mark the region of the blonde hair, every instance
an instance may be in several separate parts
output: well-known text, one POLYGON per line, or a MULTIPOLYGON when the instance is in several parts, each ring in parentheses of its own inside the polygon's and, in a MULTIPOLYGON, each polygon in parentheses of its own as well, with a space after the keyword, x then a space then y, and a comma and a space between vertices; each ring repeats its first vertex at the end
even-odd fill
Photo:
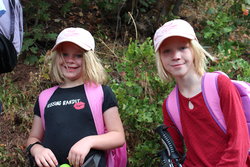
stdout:
MULTIPOLYGON (((105 84, 107 81, 107 74, 104 68, 101 63, 100 59, 98 57, 94 52, 95 51, 90 50, 83 53, 83 59, 85 64, 83 66, 83 76, 82 76, 84 84, 85 83, 90 83, 101 84, 105 84)), ((57 50, 51 53, 51 54, 50 75, 51 79, 59 84, 64 82, 65 80, 59 65, 60 59, 63 59, 61 55, 61 53, 60 49, 57 49, 57 50)))
MULTIPOLYGON (((190 40, 190 46, 192 50, 194 57, 194 63, 195 71, 196 71, 198 75, 202 76, 205 72, 207 68, 207 60, 206 56, 210 58, 212 60, 214 60, 214 57, 210 54, 201 46, 197 40, 190 40)), ((159 51, 159 48, 158 51, 156 53, 156 64, 159 77, 164 81, 168 82, 172 80, 173 80, 173 78, 171 74, 167 71, 164 68, 161 59, 159 51)))

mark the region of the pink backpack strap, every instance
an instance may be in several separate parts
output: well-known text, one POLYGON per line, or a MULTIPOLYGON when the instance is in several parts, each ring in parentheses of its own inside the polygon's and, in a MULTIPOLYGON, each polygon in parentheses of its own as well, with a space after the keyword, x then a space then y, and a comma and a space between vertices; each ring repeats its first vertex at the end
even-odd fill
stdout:
MULTIPOLYGON (((84 84, 84 86, 86 94, 93 116, 95 124, 97 131, 98 134, 103 134, 105 131, 105 127, 103 118, 102 105, 104 98, 104 94, 101 85, 97 85, 88 83, 89 84, 84 84)), ((107 167, 126 167, 127 161, 127 159, 126 142, 122 147, 114 149, 108 150, 107 151, 106 155, 107 167)))
POLYGON ((107 167, 127 167, 127 157, 126 142, 123 146, 112 150, 108 150, 108 157, 109 155, 108 160, 107 167))
POLYGON ((224 116, 222 112, 220 102, 220 98, 218 92, 218 83, 217 79, 220 72, 217 72, 213 73, 205 73, 205 74, 202 79, 202 92, 204 100, 209 111, 213 118, 220 127, 224 132, 225 133, 227 132, 227 128, 225 123, 224 116))
POLYGON ((166 102, 166 108, 169 115, 171 119, 175 124, 177 128, 178 128, 181 133, 182 134, 183 134, 181 122, 180 117, 180 109, 178 93, 178 88, 176 85, 175 87, 169 95, 166 102))
POLYGON ((59 86, 54 86, 54 87, 47 89, 43 90, 40 94, 38 99, 39 103, 40 113, 41 118, 43 127, 45 131, 45 121, 44 116, 45 108, 49 100, 55 91, 58 87, 59 86))
POLYGON ((104 98, 103 90, 101 85, 97 85, 92 83, 86 83, 88 84, 84 84, 84 87, 86 94, 90 107, 90 108, 92 112, 95 124, 97 131, 98 134, 103 134, 104 132, 104 122, 103 117, 102 106, 104 98))

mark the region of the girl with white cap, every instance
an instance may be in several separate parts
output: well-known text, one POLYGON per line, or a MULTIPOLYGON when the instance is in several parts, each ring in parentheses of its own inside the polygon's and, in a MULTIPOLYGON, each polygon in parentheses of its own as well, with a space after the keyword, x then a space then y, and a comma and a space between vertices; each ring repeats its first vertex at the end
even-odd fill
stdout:
MULTIPOLYGON (((224 117, 225 123, 227 127, 226 133, 221 129, 211 115, 205 101, 202 92, 202 81, 205 74, 207 57, 214 59, 211 55, 202 48, 198 41, 192 26, 186 21, 180 19, 176 19, 166 23, 155 32, 154 39, 154 43, 158 73, 161 79, 165 81, 175 80, 176 84, 176 88, 174 89, 176 93, 174 98, 177 102, 177 111, 172 111, 180 117, 176 121, 170 111, 174 107, 170 107, 174 100, 169 98, 165 99, 163 106, 163 110, 164 124, 169 127, 178 127, 182 134, 184 139, 187 151, 184 166, 187 167, 235 167, 248 167, 247 163, 249 145, 247 125, 239 95, 229 78, 223 75, 218 75, 218 89, 220 100, 220 107, 224 117)), ((183 153, 182 146, 182 141, 180 136, 174 128, 168 128, 169 131, 177 147, 178 151, 183 153)))
POLYGON ((100 163, 98 167, 105 167, 106 163, 104 150, 120 147, 125 143, 125 138, 122 123, 118 112, 117 101, 115 96, 110 87, 103 85, 106 81, 106 73, 97 56, 94 52, 95 44, 94 38, 87 30, 80 28, 66 28, 58 35, 55 46, 52 49, 51 78, 59 84, 54 91, 45 106, 43 115, 41 112, 42 101, 37 100, 34 109, 35 114, 31 131, 27 143, 27 149, 34 158, 37 166, 41 167, 46 166, 55 167, 60 164, 68 163, 76 167, 81 166, 88 158, 97 153, 101 155, 100 163), (91 113, 92 109, 89 103, 86 92, 85 84, 101 85, 103 92, 103 96, 102 111, 103 119, 107 132, 103 134, 98 135, 95 125, 95 121, 91 113))

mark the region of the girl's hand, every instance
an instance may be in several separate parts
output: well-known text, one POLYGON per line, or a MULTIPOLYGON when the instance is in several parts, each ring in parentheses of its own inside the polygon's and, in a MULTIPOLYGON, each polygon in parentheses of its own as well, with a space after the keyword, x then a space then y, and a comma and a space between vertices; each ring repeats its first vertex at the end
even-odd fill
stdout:
POLYGON ((46 148, 41 145, 36 144, 36 145, 33 146, 30 151, 31 151, 31 153, 34 157, 37 165, 40 167, 56 167, 58 164, 57 160, 54 154, 50 149, 46 148))
POLYGON ((75 167, 80 167, 83 163, 86 156, 89 152, 92 147, 91 143, 91 139, 90 138, 92 137, 88 136, 90 137, 86 137, 82 139, 73 145, 70 150, 68 156, 69 163, 75 167))

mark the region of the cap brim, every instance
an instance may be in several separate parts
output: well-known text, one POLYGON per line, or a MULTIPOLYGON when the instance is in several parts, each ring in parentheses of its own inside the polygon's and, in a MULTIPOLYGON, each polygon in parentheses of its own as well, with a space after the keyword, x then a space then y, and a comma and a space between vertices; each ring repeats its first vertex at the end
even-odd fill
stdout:
POLYGON ((64 40, 62 41, 61 41, 54 46, 51 50, 51 51, 55 51, 57 47, 61 44, 66 42, 70 42, 75 44, 81 48, 87 51, 92 50, 92 48, 86 45, 81 43, 81 44, 71 40, 64 40))
POLYGON ((179 33, 177 34, 178 33, 173 33, 171 34, 167 34, 162 36, 159 43, 157 45, 155 49, 155 51, 156 53, 159 49, 161 45, 164 41, 165 40, 170 37, 176 36, 183 37, 189 39, 193 40, 192 39, 198 40, 196 39, 197 38, 192 35, 185 34, 183 35, 179 35, 179 33))

